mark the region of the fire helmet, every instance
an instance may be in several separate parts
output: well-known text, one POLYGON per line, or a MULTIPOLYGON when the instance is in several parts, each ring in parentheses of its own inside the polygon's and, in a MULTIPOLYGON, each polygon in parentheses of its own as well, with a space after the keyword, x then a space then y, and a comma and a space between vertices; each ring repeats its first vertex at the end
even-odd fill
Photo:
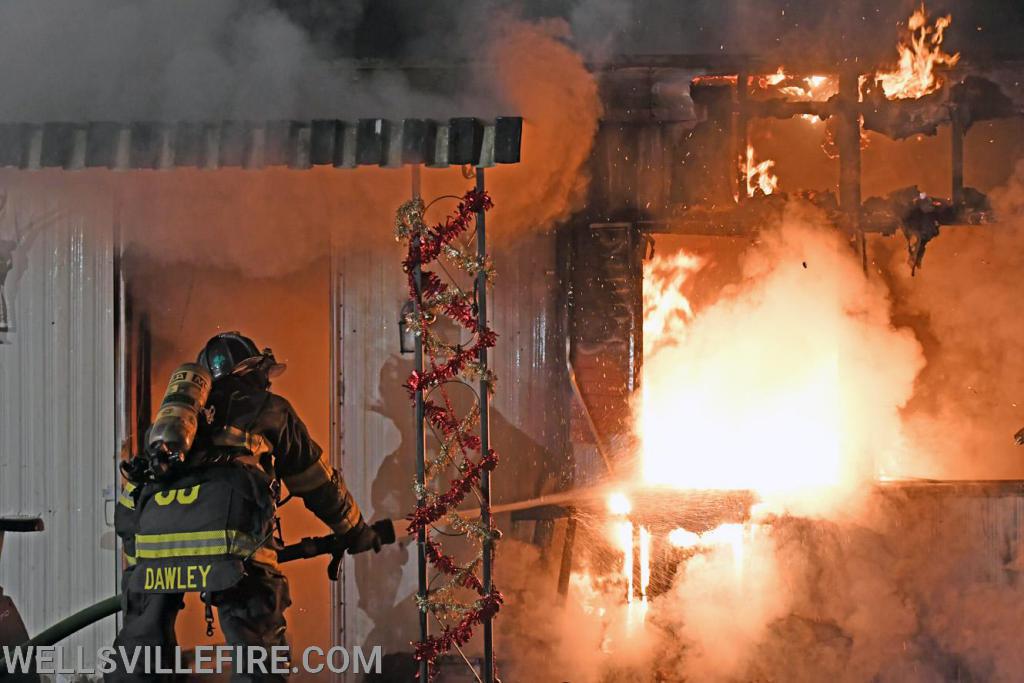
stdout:
POLYGON ((267 378, 280 374, 287 366, 277 362, 271 349, 265 348, 261 351, 251 339, 236 331, 219 333, 210 339, 198 355, 197 363, 208 370, 215 380, 228 375, 242 375, 258 370, 264 373, 267 378))

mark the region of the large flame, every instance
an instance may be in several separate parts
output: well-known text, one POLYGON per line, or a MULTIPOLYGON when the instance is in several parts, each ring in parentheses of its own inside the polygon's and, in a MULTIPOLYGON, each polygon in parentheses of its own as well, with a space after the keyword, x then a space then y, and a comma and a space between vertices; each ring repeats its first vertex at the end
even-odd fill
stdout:
POLYGON ((695 313, 685 295, 687 280, 702 276, 706 261, 686 252, 654 257, 645 268, 644 366, 636 426, 641 445, 640 475, 646 484, 692 489, 749 489, 767 500, 783 500, 801 510, 826 508, 841 497, 837 493, 873 480, 881 460, 896 457, 903 442, 898 410, 912 393, 913 379, 922 363, 919 348, 911 333, 892 329, 883 287, 864 279, 855 260, 840 247, 836 235, 795 225, 779 234, 768 234, 749 255, 743 283, 710 307, 695 313))
MULTIPOLYGON (((782 226, 762 232, 757 242, 745 249, 739 281, 725 284, 717 301, 696 309, 687 296, 701 277, 714 277, 713 258, 679 250, 660 253, 644 265, 644 366, 634 428, 640 445, 638 476, 642 487, 753 491, 763 511, 824 516, 841 513, 876 481, 883 465, 899 461, 904 443, 899 411, 912 394, 915 377, 923 364, 922 350, 911 332, 892 327, 886 290, 879 281, 865 279, 858 262, 835 231, 818 227, 823 218, 799 204, 788 204, 782 226)), ((673 547, 689 555, 730 556, 731 581, 741 586, 756 569, 750 549, 759 536, 757 523, 726 523, 698 534, 684 528, 656 532, 644 516, 651 512, 620 490, 608 495, 608 538, 620 552, 616 580, 622 591, 624 634, 645 628, 654 558, 673 557, 673 547)))
POLYGON ((741 168, 745 170, 746 182, 746 192, 748 197, 754 197, 758 190, 765 195, 771 195, 778 187, 778 178, 772 170, 776 163, 772 160, 765 160, 757 162, 753 146, 747 145, 745 159, 741 168))
POLYGON ((921 97, 941 88, 942 82, 935 70, 937 66, 952 67, 959 61, 959 54, 948 55, 941 49, 945 29, 951 24, 951 15, 939 17, 930 25, 923 1, 921 5, 908 19, 907 36, 898 43, 899 59, 897 66, 892 71, 877 73, 875 79, 881 86, 886 97, 890 99, 912 99, 921 97))

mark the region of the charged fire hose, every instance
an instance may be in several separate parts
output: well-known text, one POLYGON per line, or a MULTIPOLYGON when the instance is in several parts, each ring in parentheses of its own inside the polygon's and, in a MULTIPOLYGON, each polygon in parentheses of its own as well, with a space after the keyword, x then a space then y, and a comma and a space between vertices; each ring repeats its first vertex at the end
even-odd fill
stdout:
MULTIPOLYGON (((64 619, 17 646, 18 648, 51 646, 94 623, 121 610, 122 596, 118 594, 94 604, 64 619)), ((285 546, 277 551, 278 561, 282 563, 325 555, 333 556, 328 568, 329 579, 337 580, 342 558, 348 546, 341 536, 332 534, 324 536, 304 538, 297 543, 285 546)), ((370 525, 379 536, 382 545, 393 544, 397 538, 392 520, 384 519, 370 525)), ((6 666, 2 654, 0 654, 0 679, 7 675, 6 666)))
MULTIPOLYGON (((12 648, 46 647, 54 645, 69 636, 104 618, 112 615, 121 610, 122 602, 120 593, 92 605, 66 618, 44 630, 34 637, 12 648)), ((0 681, 12 673, 8 669, 3 653, 0 651, 0 681)), ((28 675, 34 678, 34 673, 28 675)))
POLYGON ((121 610, 121 594, 117 594, 92 605, 66 618, 41 632, 18 647, 39 646, 51 646, 78 631, 96 622, 121 610))

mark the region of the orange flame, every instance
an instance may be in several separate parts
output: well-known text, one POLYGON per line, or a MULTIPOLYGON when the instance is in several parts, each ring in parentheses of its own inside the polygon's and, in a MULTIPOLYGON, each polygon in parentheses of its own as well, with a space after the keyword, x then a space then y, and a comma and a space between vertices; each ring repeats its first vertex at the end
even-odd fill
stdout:
POLYGON ((740 167, 745 170, 746 180, 746 192, 748 197, 753 197, 759 189, 765 195, 771 195, 778 187, 778 178, 772 171, 775 165, 773 160, 756 161, 753 146, 747 145, 745 162, 740 167))
POLYGON ((795 101, 822 101, 835 94, 838 90, 838 84, 834 77, 819 75, 813 75, 797 79, 790 85, 778 89, 795 101))
MULTIPOLYGON (((613 535, 623 555, 621 573, 627 587, 627 602, 632 604, 637 592, 634 583, 634 559, 639 561, 639 598, 646 605, 651 574, 651 533, 645 526, 635 528, 633 523, 628 520, 613 521, 613 535), (638 552, 634 556, 634 531, 638 531, 638 552)), ((623 492, 615 492, 609 495, 607 503, 609 511, 617 517, 624 517, 630 513, 633 504, 623 492)))
MULTIPOLYGON (((798 79, 794 79, 793 83, 780 88, 780 92, 785 93, 792 101, 824 101, 838 92, 838 81, 834 76, 812 75, 798 79)), ((801 114, 799 118, 814 123, 820 123, 822 119, 812 114, 801 114)))
POLYGON ((691 548, 698 547, 701 543, 701 539, 698 534, 682 528, 675 528, 668 535, 668 542, 673 546, 679 548, 691 548))
MULTIPOLYGON (((827 100, 838 92, 838 81, 834 76, 820 75, 799 76, 788 73, 783 66, 779 66, 775 73, 757 77, 756 82, 757 86, 763 89, 771 89, 785 96, 787 100, 797 102, 823 102, 827 100)), ((799 118, 816 124, 822 120, 814 114, 801 114, 799 118)))
POLYGON ((763 76, 760 80, 762 87, 768 87, 775 86, 785 81, 788 77, 783 67, 781 65, 775 73, 763 76))
POLYGON ((952 67, 959 61, 959 53, 949 55, 941 49, 945 30, 951 23, 951 15, 937 18, 933 25, 929 24, 924 2, 909 18, 906 37, 898 43, 899 61, 894 71, 876 73, 875 79, 882 87, 885 96, 889 99, 916 99, 938 90, 943 82, 934 70, 938 66, 952 67))
POLYGON ((835 247, 835 235, 796 222, 779 233, 767 233, 747 257, 748 279, 701 312, 693 310, 686 298, 704 272, 706 259, 660 254, 645 263, 643 296, 645 316, 644 363, 634 428, 640 443, 640 477, 646 485, 694 489, 748 489, 764 500, 784 508, 821 511, 834 509, 874 476, 876 463, 897 456, 905 446, 897 411, 910 394, 921 360, 916 342, 890 327, 881 290, 864 282, 855 259, 835 247), (890 365, 882 361, 888 348, 899 349, 900 357, 890 365))
POLYGON ((631 503, 627 496, 621 492, 615 492, 610 495, 608 501, 608 507, 610 512, 614 515, 625 516, 631 512, 631 503))

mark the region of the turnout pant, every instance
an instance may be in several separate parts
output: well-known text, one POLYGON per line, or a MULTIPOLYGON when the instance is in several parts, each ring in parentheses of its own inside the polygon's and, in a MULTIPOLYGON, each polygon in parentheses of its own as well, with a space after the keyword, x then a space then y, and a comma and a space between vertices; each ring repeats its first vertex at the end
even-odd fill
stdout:
MULTIPOLYGON (((217 609, 220 626, 229 646, 258 646, 267 649, 268 655, 265 667, 270 671, 270 647, 287 646, 284 612, 291 603, 286 577, 275 569, 260 564, 246 563, 246 575, 232 588, 211 595, 211 603, 217 609)), ((123 595, 123 625, 114 642, 117 671, 106 676, 106 681, 134 681, 175 680, 171 675, 160 676, 142 671, 143 654, 141 648, 134 672, 126 671, 117 648, 124 647, 130 659, 133 648, 150 647, 151 657, 155 657, 155 646, 160 646, 162 669, 173 669, 175 662, 174 648, 177 644, 175 633, 175 620, 184 603, 182 593, 167 594, 130 592, 125 588, 123 595)), ((284 676, 255 672, 248 676, 232 671, 232 681, 267 681, 282 680, 284 676)), ((131 572, 131 568, 124 573, 123 586, 127 587, 131 572)), ((212 668, 216 661, 206 662, 203 668, 212 668)), ((155 658, 150 669, 157 668, 155 658)))

